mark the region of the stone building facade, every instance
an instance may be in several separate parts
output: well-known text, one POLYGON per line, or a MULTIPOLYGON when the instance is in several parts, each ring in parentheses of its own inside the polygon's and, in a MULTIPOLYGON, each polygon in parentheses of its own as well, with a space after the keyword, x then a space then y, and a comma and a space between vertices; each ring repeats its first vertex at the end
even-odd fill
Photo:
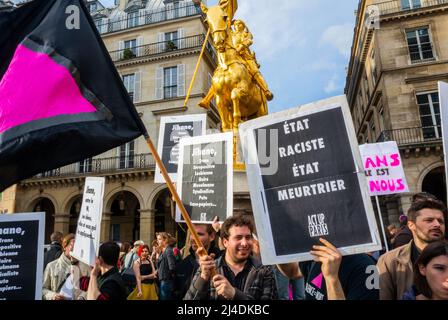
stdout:
POLYGON ((410 189, 410 194, 381 197, 382 214, 386 224, 398 222, 399 215, 407 212, 410 205, 410 197, 412 193, 424 191, 432 193, 446 202, 446 189, 440 120, 440 110, 438 98, 438 81, 448 81, 448 0, 395 0, 391 1, 361 0, 357 12, 357 17, 345 90, 349 103, 359 143, 373 143, 393 140, 397 142, 403 161, 405 173, 410 189))
MULTIPOLYGON (((86 1, 87 7, 119 73, 154 143, 158 141, 160 118, 166 116, 207 113, 207 129, 220 130, 220 121, 217 109, 213 106, 207 111, 197 105, 207 92, 211 84, 211 76, 216 66, 216 54, 211 44, 207 45, 187 107, 184 107, 184 102, 207 31, 202 13, 191 1, 117 0, 113 8, 105 8, 100 1, 86 1)), ((125 145, 84 161, 47 172, 23 181, 16 187, 14 212, 46 211, 46 242, 54 229, 66 233, 75 231, 80 209, 85 176, 102 176, 106 178, 101 236, 101 240, 130 241, 141 239, 148 243, 153 240, 156 232, 166 231, 176 236, 183 242, 186 228, 174 222, 175 207, 166 185, 154 183, 155 162, 143 137, 125 145)), ((235 187, 235 209, 244 212, 250 211, 250 202, 247 188, 243 184, 235 187)))

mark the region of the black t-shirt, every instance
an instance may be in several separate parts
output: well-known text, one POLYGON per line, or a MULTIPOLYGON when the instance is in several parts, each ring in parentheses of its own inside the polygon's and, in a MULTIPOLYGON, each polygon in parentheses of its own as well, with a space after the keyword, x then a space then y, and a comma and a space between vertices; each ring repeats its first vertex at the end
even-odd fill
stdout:
MULTIPOLYGON (((379 300, 379 290, 372 287, 375 283, 368 278, 375 275, 371 266, 368 270, 369 265, 375 267, 375 260, 366 254, 356 254, 358 255, 343 256, 339 271, 339 279, 346 298, 348 300, 379 300)), ((305 300, 327 300, 327 295, 326 284, 321 269, 321 264, 313 261, 308 261, 299 263, 301 272, 304 276, 305 288, 305 300)))
POLYGON ((117 268, 114 267, 104 274, 99 277, 98 280, 99 289, 101 293, 97 300, 117 301, 121 301, 126 300, 125 290, 124 288, 124 284, 119 273, 117 268))

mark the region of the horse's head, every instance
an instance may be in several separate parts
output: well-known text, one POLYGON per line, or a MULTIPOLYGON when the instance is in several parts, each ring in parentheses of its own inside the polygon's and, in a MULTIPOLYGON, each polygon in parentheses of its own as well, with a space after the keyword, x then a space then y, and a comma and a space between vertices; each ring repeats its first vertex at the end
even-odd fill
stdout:
POLYGON ((207 9, 206 16, 207 16, 206 21, 208 23, 210 30, 212 34, 214 46, 216 47, 219 52, 224 52, 226 48, 226 42, 228 34, 228 20, 227 22, 228 17, 225 11, 219 6, 214 6, 207 9))

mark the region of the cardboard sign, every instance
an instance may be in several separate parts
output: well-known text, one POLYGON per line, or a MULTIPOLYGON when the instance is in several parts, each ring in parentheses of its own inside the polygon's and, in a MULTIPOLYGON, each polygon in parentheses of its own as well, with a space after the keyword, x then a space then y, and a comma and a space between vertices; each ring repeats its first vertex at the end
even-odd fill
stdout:
POLYGON ((252 120, 240 125, 240 134, 245 159, 248 181, 263 263, 267 265, 314 259, 309 252, 322 236, 336 246, 345 255, 373 251, 381 248, 378 232, 370 199, 358 146, 345 96, 341 96, 252 120))
MULTIPOLYGON (((206 131, 206 114, 188 115, 184 116, 162 117, 160 121, 160 127, 158 143, 158 153, 172 181, 177 181, 177 172, 179 152, 179 140, 186 137, 192 137, 205 135, 206 131)), ((155 172, 155 183, 165 183, 165 180, 162 175, 158 166, 157 165, 155 172)))
POLYGON ((368 183, 368 188, 371 196, 389 195, 393 194, 409 192, 409 190, 403 168, 401 158, 397 144, 394 140, 389 142, 370 144, 365 144, 360 146, 360 151, 368 183))
POLYGON ((31 213, 9 214, 0 215, 0 300, 41 300, 42 296, 42 285, 45 229, 45 213, 31 213))
MULTIPOLYGON (((233 132, 228 133, 208 135, 192 138, 185 138, 180 141, 180 150, 177 186, 178 193, 193 223, 206 223, 211 224, 216 215, 221 222, 233 214, 233 132)), ((178 208, 177 207, 176 218, 176 222, 185 222, 178 208)))
POLYGON ((105 182, 105 178, 93 177, 87 177, 86 179, 82 203, 80 214, 78 220, 74 248, 71 255, 80 261, 85 263, 91 266, 95 266, 95 259, 98 253, 100 240, 101 225, 103 209, 103 201, 105 182))

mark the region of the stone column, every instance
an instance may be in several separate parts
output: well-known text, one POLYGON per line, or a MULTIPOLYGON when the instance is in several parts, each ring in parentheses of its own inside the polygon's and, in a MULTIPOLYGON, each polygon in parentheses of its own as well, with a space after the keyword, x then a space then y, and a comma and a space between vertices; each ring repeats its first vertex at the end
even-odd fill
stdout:
POLYGON ((413 194, 414 193, 405 193, 400 195, 401 205, 402 210, 403 214, 407 215, 407 213, 410 207, 412 202, 411 203, 411 198, 413 194))
POLYGON ((104 212, 102 217, 101 230, 101 234, 100 241, 102 242, 109 241, 110 237, 110 224, 112 212, 104 212))
POLYGON ((68 234, 69 230, 70 219, 70 215, 67 213, 55 213, 54 217, 55 221, 54 225, 54 229, 51 233, 54 231, 59 231, 63 233, 64 235, 68 234))
POLYGON ((153 209, 140 209, 140 238, 151 247, 151 245, 150 245, 153 240, 155 236, 155 210, 153 209))

